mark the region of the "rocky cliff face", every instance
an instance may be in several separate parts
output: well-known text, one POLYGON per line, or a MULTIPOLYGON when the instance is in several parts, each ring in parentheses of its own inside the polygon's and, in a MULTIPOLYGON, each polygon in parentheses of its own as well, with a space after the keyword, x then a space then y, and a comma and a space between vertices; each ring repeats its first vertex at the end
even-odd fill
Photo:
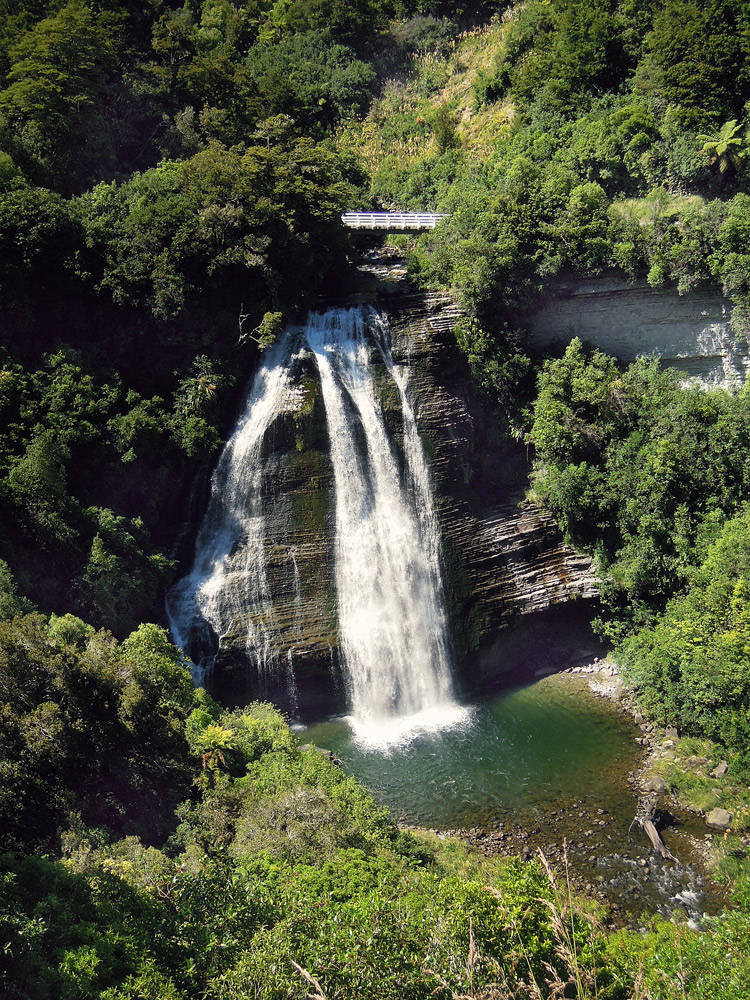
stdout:
POLYGON ((576 600, 591 601, 597 596, 596 583, 590 560, 566 546, 550 514, 524 499, 529 463, 522 447, 512 442, 492 439, 496 431, 474 389, 462 356, 451 332, 460 312, 448 296, 430 295, 403 298, 388 308, 394 339, 394 356, 411 366, 410 382, 420 428, 431 455, 443 536, 444 573, 458 656, 469 683, 516 665, 504 662, 504 643, 497 638, 522 617, 535 616, 576 600))
MULTIPOLYGON (((528 464, 521 446, 492 438, 495 431, 476 392, 451 332, 460 312, 449 296, 399 294, 383 306, 391 326, 394 361, 409 368, 409 393, 432 469, 443 542, 443 574, 457 662, 467 685, 504 669, 504 653, 496 637, 521 617, 532 616, 575 599, 591 600, 597 594, 589 561, 566 547, 549 515, 523 500, 528 464)), ((265 436, 263 481, 266 560, 275 617, 269 660, 274 666, 262 677, 249 674, 243 645, 247 622, 238 620, 232 634, 224 637, 214 679, 220 697, 244 700, 259 693, 283 701, 282 692, 294 673, 300 707, 324 710, 341 705, 334 577, 333 484, 325 417, 317 374, 311 358, 303 352, 296 363, 292 391, 265 436)), ((374 375, 386 421, 398 449, 403 433, 398 392, 374 352, 374 375)))
POLYGON ((274 616, 264 623, 269 633, 266 670, 252 671, 244 648, 248 622, 239 616, 231 633, 223 637, 214 672, 216 694, 225 701, 245 702, 260 695, 294 711, 298 697, 307 704, 336 702, 337 664, 336 598, 334 585, 333 476, 319 382, 311 358, 303 354, 294 366, 292 388, 265 436, 263 451, 263 526, 267 579, 274 616))
POLYGON ((534 345, 545 347, 556 341, 567 343, 574 335, 629 363, 640 355, 656 355, 666 365, 677 369, 707 388, 742 386, 750 369, 750 351, 747 344, 738 342, 731 329, 731 303, 717 292, 692 292, 681 297, 675 290, 654 290, 644 282, 629 284, 616 277, 554 282, 525 318, 534 345))
MULTIPOLYGON (((379 307, 390 319, 394 361, 409 368, 409 392, 432 470, 442 535, 443 574, 456 662, 467 686, 508 671, 531 673, 565 663, 565 656, 597 651, 587 624, 597 589, 589 560, 565 546, 550 515, 523 499, 529 463, 522 447, 500 437, 475 389, 451 331, 461 312, 448 295, 404 294, 403 273, 377 254, 364 268, 380 295, 379 307)), ((264 676, 250 676, 243 644, 247 623, 238 619, 234 633, 225 638, 215 674, 220 695, 244 700, 259 693, 278 698, 294 675, 300 704, 326 712, 342 703, 343 695, 338 672, 337 606, 334 581, 333 482, 325 415, 317 372, 310 355, 303 351, 296 361, 292 389, 264 440, 265 549, 275 618, 264 676)), ((534 343, 542 347, 577 335, 628 362, 640 354, 653 354, 709 387, 743 384, 750 365, 750 352, 731 335, 729 302, 714 294, 683 296, 605 278, 556 284, 526 319, 534 343)), ((399 396, 390 376, 373 351, 374 374, 386 423, 398 449, 403 435, 399 396)))

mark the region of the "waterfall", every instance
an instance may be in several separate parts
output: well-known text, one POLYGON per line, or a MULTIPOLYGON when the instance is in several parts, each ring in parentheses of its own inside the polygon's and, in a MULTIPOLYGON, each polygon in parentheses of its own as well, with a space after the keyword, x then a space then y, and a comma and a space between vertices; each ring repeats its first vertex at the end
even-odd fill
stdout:
MULTIPOLYGON (((222 638, 243 633, 248 657, 262 681, 273 673, 293 684, 291 648, 280 662, 278 632, 266 570, 262 489, 262 448, 267 429, 294 392, 288 363, 307 347, 315 359, 325 409, 335 494, 335 577, 340 655, 353 729, 363 743, 380 746, 401 742, 426 729, 441 729, 464 721, 467 713, 454 702, 439 562, 439 537, 427 464, 407 392, 408 373, 392 360, 387 325, 372 311, 349 309, 310 315, 306 327, 289 332, 257 373, 242 418, 226 446, 213 476, 211 501, 197 540, 193 569, 170 593, 168 608, 175 637, 199 663, 199 675, 210 669, 222 638), (386 427, 372 362, 377 359, 379 380, 399 403, 403 425, 403 457, 399 457, 386 427)), ((303 582, 300 578, 294 548, 290 548, 296 608, 301 608, 303 582)))
POLYGON ((293 546, 289 551, 289 558, 292 564, 293 570, 294 606, 294 631, 297 638, 299 638, 302 630, 302 589, 301 576, 296 557, 296 550, 293 546))
POLYGON ((172 588, 167 597, 167 610, 175 642, 187 651, 195 664, 192 677, 197 684, 203 684, 211 672, 222 638, 232 634, 243 634, 248 657, 257 671, 261 693, 266 693, 271 686, 274 655, 272 640, 276 625, 266 571, 263 526, 261 451, 265 434, 290 391, 289 359, 291 350, 285 337, 268 355, 255 377, 245 403, 244 411, 222 453, 213 476, 209 504, 197 537, 194 562, 190 574, 172 588))
POLYGON ((310 318, 304 336, 316 357, 325 407, 334 473, 336 521, 336 577, 340 636, 354 730, 366 743, 394 742, 416 731, 457 721, 463 716, 453 697, 438 557, 439 543, 429 487, 429 476, 412 409, 406 396, 406 378, 393 364, 381 324, 379 346, 386 366, 399 388, 404 424, 406 472, 404 485, 378 400, 369 359, 373 346, 367 312, 355 309, 332 311, 310 318))

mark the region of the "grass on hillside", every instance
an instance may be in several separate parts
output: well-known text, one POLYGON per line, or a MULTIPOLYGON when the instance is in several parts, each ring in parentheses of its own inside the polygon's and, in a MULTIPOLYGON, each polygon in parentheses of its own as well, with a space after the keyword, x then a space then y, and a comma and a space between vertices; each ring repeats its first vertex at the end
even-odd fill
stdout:
POLYGON ((611 212, 624 221, 636 221, 644 227, 672 217, 680 217, 692 210, 698 210, 706 204, 707 199, 700 195, 686 195, 668 192, 665 188, 660 187, 652 190, 645 196, 637 198, 628 198, 611 202, 611 212))
POLYGON ((452 42, 447 57, 434 53, 415 55, 410 75, 385 80, 379 97, 375 99, 365 119, 347 123, 337 134, 337 148, 354 151, 374 179, 373 188, 377 194, 379 178, 407 173, 414 170, 421 160, 427 161, 439 155, 440 151, 435 135, 434 122, 441 108, 446 108, 455 123, 455 143, 470 160, 482 161, 511 132, 515 112, 509 102, 498 102, 478 110, 474 106, 473 84, 477 74, 490 69, 498 51, 504 43, 505 24, 493 24, 479 27, 463 33, 452 42))

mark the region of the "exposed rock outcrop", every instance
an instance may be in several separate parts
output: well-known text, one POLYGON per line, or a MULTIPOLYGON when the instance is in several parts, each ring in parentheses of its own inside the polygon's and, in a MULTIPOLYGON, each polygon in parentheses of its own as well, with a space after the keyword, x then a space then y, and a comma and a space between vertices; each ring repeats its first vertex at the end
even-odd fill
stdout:
POLYGON ((496 635, 523 616, 535 615, 572 600, 592 600, 598 593, 590 559, 565 545, 551 514, 524 499, 529 463, 524 449, 513 441, 492 439, 497 432, 486 412, 486 405, 476 394, 464 360, 456 346, 452 330, 461 312, 450 297, 442 295, 416 295, 402 298, 388 307, 394 342, 394 357, 411 367, 410 383, 419 425, 431 457, 443 535, 446 586, 460 660, 468 661, 466 673, 472 681, 502 669, 496 635))
POLYGON ((310 358, 302 355, 295 370, 293 388, 265 435, 262 480, 264 542, 268 588, 272 599, 273 615, 265 624, 269 632, 268 668, 261 677, 250 671, 245 648, 247 622, 239 615, 231 632, 223 637, 213 679, 218 695, 227 700, 247 701, 251 697, 269 697, 288 708, 288 689, 296 687, 306 703, 316 701, 316 690, 323 702, 333 698, 332 690, 308 685, 309 678, 324 679, 335 688, 337 637, 333 536, 333 474, 329 454, 324 410, 310 358))
MULTIPOLYGON (((589 560, 566 547, 550 515, 523 500, 528 461, 523 447, 499 436, 476 391, 451 331, 461 312, 448 295, 400 295, 387 303, 395 362, 409 367, 409 393, 431 467, 443 540, 443 572, 456 654, 467 684, 484 679, 502 666, 496 643, 498 633, 522 617, 534 615, 574 599, 593 599, 597 593, 589 560)), ((244 641, 248 623, 238 618, 232 632, 223 638, 215 677, 221 696, 242 699, 256 693, 279 697, 267 684, 275 674, 283 687, 293 672, 304 706, 335 706, 338 643, 334 578, 333 485, 326 421, 317 373, 304 350, 295 361, 294 382, 287 401, 265 434, 262 483, 267 577, 275 615, 270 625, 269 661, 275 665, 265 677, 248 675, 244 641)), ((403 419, 396 385, 374 350, 372 367, 385 420, 398 449, 403 440, 403 419)))
POLYGON ((553 282, 524 319, 534 344, 543 348, 557 341, 566 343, 575 336, 628 363, 640 355, 656 355, 665 366, 674 367, 707 388, 742 386, 750 369, 750 348, 736 338, 731 328, 731 302, 716 291, 694 291, 681 296, 673 289, 653 289, 644 281, 628 283, 618 277, 609 277, 553 282))

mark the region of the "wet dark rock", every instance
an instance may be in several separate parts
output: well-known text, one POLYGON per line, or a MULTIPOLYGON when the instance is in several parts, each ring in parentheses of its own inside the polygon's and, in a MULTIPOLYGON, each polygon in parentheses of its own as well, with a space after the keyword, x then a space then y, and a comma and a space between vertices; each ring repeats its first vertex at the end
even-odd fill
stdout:
POLYGON ((319 747, 309 743, 303 745, 299 748, 301 752, 311 751, 312 750, 327 758, 331 763, 340 768, 343 768, 343 762, 333 754, 333 752, 326 748, 320 747, 319 747))
MULTIPOLYGON (((588 625, 597 589, 590 559, 566 546, 551 514, 523 500, 528 472, 526 449, 512 442, 497 443, 486 404, 478 394, 452 331, 462 311, 447 294, 407 294, 383 304, 391 323, 394 361, 409 365, 409 391, 432 472, 442 539, 445 588, 453 640, 468 684, 495 680, 499 672, 526 676, 554 661, 554 670, 580 656, 582 641, 588 654, 597 654, 600 648, 588 625), (539 642, 539 615, 546 615, 544 643, 539 642), (535 619, 525 632, 521 623, 535 619)), ((302 356, 293 374, 294 384, 285 408, 272 423, 264 439, 262 489, 264 501, 268 582, 278 626, 271 653, 275 661, 293 671, 299 690, 300 708, 340 710, 344 691, 339 678, 333 535, 333 476, 318 374, 310 358, 302 356)), ((243 702, 257 695, 250 680, 241 681, 248 668, 244 646, 248 623, 239 617, 234 632, 223 637, 215 673, 216 682, 237 687, 236 699, 243 702)), ((404 436, 398 395, 383 365, 376 374, 385 419, 399 451, 404 436)))

